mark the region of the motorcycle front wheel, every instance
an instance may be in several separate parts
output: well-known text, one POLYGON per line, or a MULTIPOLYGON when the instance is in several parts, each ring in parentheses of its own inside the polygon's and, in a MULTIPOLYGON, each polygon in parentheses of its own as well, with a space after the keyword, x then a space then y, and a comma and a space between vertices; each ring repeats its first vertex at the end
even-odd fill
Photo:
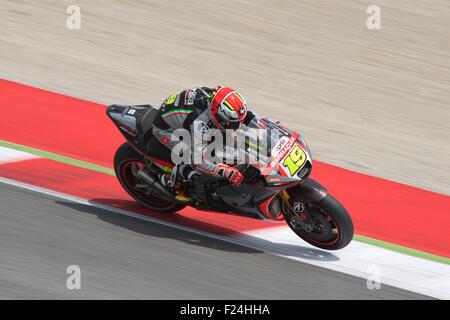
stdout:
POLYGON ((328 250, 336 250, 344 248, 351 242, 354 232, 354 228, 353 223, 346 209, 331 195, 327 194, 322 200, 318 202, 304 203, 295 199, 289 199, 289 206, 284 202, 282 212, 287 223, 292 230, 301 238, 305 241, 317 247, 328 250))

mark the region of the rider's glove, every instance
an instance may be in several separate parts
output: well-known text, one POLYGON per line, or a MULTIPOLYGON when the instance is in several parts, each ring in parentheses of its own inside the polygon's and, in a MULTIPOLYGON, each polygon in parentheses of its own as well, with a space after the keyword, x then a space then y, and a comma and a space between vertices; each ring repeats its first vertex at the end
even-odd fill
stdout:
POLYGON ((216 174, 217 176, 221 176, 226 178, 233 184, 237 186, 241 184, 244 180, 244 175, 237 169, 231 166, 230 166, 223 164, 218 164, 216 167, 216 174))

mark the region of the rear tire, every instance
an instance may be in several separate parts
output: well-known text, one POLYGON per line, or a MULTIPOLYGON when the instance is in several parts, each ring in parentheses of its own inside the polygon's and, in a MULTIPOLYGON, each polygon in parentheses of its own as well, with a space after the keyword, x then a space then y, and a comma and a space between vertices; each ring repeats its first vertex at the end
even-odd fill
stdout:
POLYGON ((116 175, 120 183, 127 193, 143 206, 154 211, 168 213, 179 211, 185 207, 185 205, 171 202, 158 197, 157 194, 147 195, 135 186, 142 182, 135 175, 136 170, 143 167, 145 164, 144 157, 138 152, 128 143, 123 143, 116 152, 114 159, 114 167, 116 175))
MULTIPOLYGON (((301 213, 295 213, 303 223, 304 221, 304 226, 298 225, 295 221, 291 220, 289 215, 284 211, 288 210, 284 207, 282 211, 286 221, 290 228, 301 238, 307 242, 317 247, 328 250, 337 250, 346 247, 352 240, 354 232, 354 228, 353 223, 346 209, 331 195, 327 194, 321 201, 313 203, 304 203, 304 215, 301 213), (313 230, 308 228, 313 225, 318 227, 313 230)), ((290 199, 291 207, 296 200, 290 199)))

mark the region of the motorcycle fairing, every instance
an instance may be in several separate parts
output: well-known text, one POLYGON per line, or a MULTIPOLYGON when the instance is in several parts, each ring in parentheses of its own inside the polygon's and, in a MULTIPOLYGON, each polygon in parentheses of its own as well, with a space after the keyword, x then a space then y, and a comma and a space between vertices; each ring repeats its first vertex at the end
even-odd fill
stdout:
POLYGON ((174 165, 170 162, 170 151, 152 138, 152 131, 153 121, 158 110, 149 105, 120 105, 117 104, 107 107, 107 114, 123 135, 133 146, 138 151, 144 154, 165 172, 171 172, 174 165), (148 145, 144 145, 147 141, 148 145))
POLYGON ((226 211, 233 211, 245 216, 267 220, 278 220, 281 212, 281 207, 276 198, 278 194, 279 190, 275 190, 263 188, 257 188, 253 186, 245 185, 241 185, 237 187, 221 187, 216 190, 221 200, 229 207, 226 211))
MULTIPOLYGON (((300 134, 284 127, 266 118, 262 118, 257 123, 251 123, 251 126, 242 128, 244 135, 247 133, 252 136, 251 129, 263 129, 267 130, 267 141, 270 152, 269 157, 263 157, 259 156, 256 166, 260 168, 263 176, 278 175, 300 179, 309 174, 308 170, 303 170, 307 167, 311 167, 312 160, 310 151, 300 134)), ((255 156, 250 154, 250 156, 255 156)))

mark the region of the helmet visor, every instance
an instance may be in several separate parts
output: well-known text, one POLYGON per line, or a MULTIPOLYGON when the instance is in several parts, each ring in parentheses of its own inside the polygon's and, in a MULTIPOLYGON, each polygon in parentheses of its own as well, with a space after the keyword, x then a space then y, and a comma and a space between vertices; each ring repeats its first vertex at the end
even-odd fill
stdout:
POLYGON ((242 122, 238 120, 233 121, 225 119, 219 114, 217 115, 217 119, 219 123, 223 128, 227 129, 231 129, 235 130, 240 128, 242 122))

